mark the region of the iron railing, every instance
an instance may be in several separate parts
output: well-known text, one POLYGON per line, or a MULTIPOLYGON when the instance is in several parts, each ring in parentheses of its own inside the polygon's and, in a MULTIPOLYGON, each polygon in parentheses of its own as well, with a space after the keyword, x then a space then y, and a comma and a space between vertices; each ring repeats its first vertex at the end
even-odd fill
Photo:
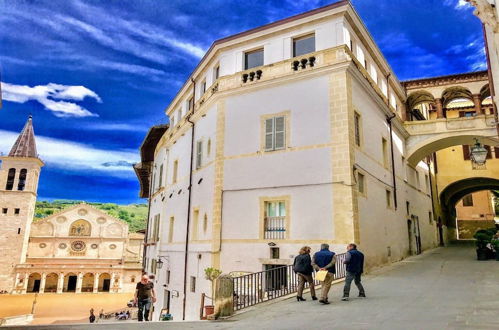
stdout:
MULTIPOLYGON (((268 301, 297 292, 298 284, 298 276, 293 270, 293 265, 281 266, 267 265, 268 269, 264 271, 238 276, 233 278, 234 294, 234 310, 236 311, 264 302, 268 301)), ((336 254, 336 273, 334 277, 335 280, 346 277, 346 266, 343 262, 347 253, 336 254)), ((316 285, 319 284, 319 281, 314 281, 316 285)), ((308 282, 305 287, 308 288, 308 282)))
POLYGON ((285 239, 286 229, 286 218, 283 216, 280 216, 276 217, 266 217, 265 219, 264 230, 264 238, 267 239, 285 239))

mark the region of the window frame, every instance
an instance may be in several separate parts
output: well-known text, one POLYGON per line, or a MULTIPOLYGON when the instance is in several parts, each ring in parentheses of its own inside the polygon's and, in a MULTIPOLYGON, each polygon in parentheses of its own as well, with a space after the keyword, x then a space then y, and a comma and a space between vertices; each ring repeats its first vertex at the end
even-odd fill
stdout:
POLYGON ((470 193, 462 198, 462 203, 463 207, 472 207, 474 206, 474 202, 472 193, 470 193))
POLYGON ((265 153, 270 152, 282 151, 287 150, 290 144, 290 111, 285 111, 279 113, 269 114, 261 116, 261 145, 260 150, 265 153), (276 118, 280 118, 283 117, 283 131, 276 131, 276 118), (283 134, 283 146, 276 148, 276 134, 283 134), (267 145, 267 138, 266 140, 268 134, 272 135, 272 147, 268 148, 267 145), (270 133, 267 130, 267 120, 273 120, 272 127, 272 132, 270 133))
POLYGON ((354 113, 354 142, 357 147, 361 148, 363 143, 362 124, 362 116, 356 110, 354 113))
POLYGON ((202 167, 203 163, 203 140, 201 139, 196 141, 196 169, 200 169, 202 167))
POLYGON ((313 33, 308 33, 303 35, 292 38, 292 57, 304 56, 304 55, 315 52, 317 48, 316 45, 316 37, 315 32, 311 32, 313 33), (300 54, 297 54, 296 51, 296 42, 305 40, 311 38, 313 38, 314 39, 313 44, 314 46, 312 51, 300 54))
POLYGON ((285 233, 283 239, 272 239, 273 241, 277 241, 290 239, 291 235, 291 199, 290 195, 285 195, 283 196, 273 196, 271 197, 267 196, 259 198, 260 210, 260 214, 259 235, 260 239, 271 240, 269 239, 265 239, 265 225, 266 211, 267 203, 276 202, 284 202, 285 212, 285 233))
POLYGON ((265 57, 264 47, 260 47, 255 49, 246 51, 243 54, 243 68, 244 70, 248 70, 262 66, 265 64, 265 60, 264 55, 265 57), (249 55, 253 54, 261 52, 262 54, 262 60, 260 65, 251 66, 251 68, 248 64, 248 55, 249 55))
POLYGON ((365 174, 359 171, 357 173, 357 190, 360 196, 366 197, 367 195, 366 186, 366 178, 365 174), (362 190, 360 189, 362 186, 362 190))

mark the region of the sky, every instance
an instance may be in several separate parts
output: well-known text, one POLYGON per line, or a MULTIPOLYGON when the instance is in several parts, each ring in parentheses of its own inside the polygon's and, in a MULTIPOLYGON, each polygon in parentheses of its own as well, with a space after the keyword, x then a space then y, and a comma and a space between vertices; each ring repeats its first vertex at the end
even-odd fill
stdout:
MULTIPOLYGON (((138 198, 139 186, 131 165, 140 160, 138 149, 150 126, 169 122, 164 110, 214 40, 328 4, 335 0, 250 0, 240 1, 218 0, 198 1, 122 0, 118 1, 66 0, 0 0, 0 66, 3 107, 0 111, 0 152, 8 153, 29 115, 33 115, 38 152, 46 164, 41 173, 38 200, 69 199, 126 204, 146 201, 138 198)), ((483 70, 486 66, 481 23, 472 13, 474 9, 463 0, 352 0, 354 6, 400 80, 483 70)))

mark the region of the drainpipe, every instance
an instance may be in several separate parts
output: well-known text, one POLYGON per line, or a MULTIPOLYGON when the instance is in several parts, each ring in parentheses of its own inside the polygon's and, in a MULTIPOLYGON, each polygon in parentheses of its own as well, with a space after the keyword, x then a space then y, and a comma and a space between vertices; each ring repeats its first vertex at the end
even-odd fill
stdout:
POLYGON ((142 263, 143 269, 145 272, 146 268, 145 266, 148 245, 147 244, 149 230, 150 212, 151 206, 152 190, 151 192, 152 186, 152 180, 154 168, 154 159, 153 159, 151 167, 151 171, 149 175, 149 189, 148 204, 148 208, 146 226, 145 236, 144 240, 145 242, 143 250, 143 256, 142 263))
MULTIPOLYGON (((184 265, 184 275, 183 298, 183 309, 182 320, 185 320, 186 310, 186 303, 187 281, 188 256, 189 240, 190 213, 191 207, 192 188, 193 170, 193 165, 194 153, 195 123, 190 120, 191 117, 194 112, 195 104, 195 98, 196 84, 193 78, 190 79, 193 85, 193 97, 192 95, 193 102, 193 106, 192 110, 186 118, 186 120, 190 123, 192 128, 191 133, 191 139, 190 162, 189 180, 188 193, 188 208, 187 212, 186 233, 185 242, 184 265)), ((190 109, 187 110, 190 111, 190 109)))
POLYGON ((387 122, 389 126, 390 142, 391 154, 391 158, 392 176, 393 182, 394 202, 394 207, 396 211, 398 205, 397 198, 397 191, 396 178, 395 165, 394 156, 393 135, 392 121, 396 116, 395 112, 391 117, 387 117, 387 122))
POLYGON ((489 52, 488 42, 485 25, 486 24, 482 23, 482 31, 483 31, 485 47, 487 64, 487 69, 489 84, 489 88, 491 96, 494 113, 495 120, 497 133, 499 137, 499 119, 495 102, 495 91, 493 77, 491 69, 490 55, 489 52))

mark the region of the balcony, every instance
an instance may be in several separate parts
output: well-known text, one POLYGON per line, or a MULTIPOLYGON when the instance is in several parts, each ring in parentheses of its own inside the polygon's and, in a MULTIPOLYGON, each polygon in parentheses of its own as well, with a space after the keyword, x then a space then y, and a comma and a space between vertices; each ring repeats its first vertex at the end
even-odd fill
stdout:
POLYGON ((286 216, 280 216, 278 217, 266 217, 264 225, 264 239, 286 239, 286 216))

